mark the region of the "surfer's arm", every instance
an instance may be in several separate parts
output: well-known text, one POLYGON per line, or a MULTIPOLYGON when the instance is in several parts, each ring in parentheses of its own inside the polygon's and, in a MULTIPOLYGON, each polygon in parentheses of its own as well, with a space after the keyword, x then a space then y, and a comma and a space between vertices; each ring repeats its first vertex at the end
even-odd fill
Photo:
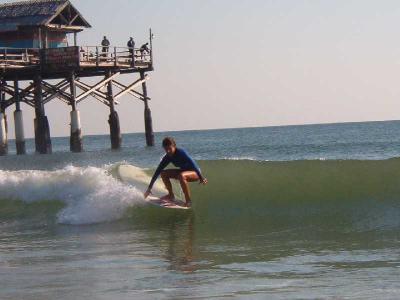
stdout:
POLYGON ((163 170, 167 167, 170 162, 169 158, 166 156, 164 156, 164 157, 157 168, 153 176, 148 188, 148 191, 151 191, 156 181, 160 175, 163 170))

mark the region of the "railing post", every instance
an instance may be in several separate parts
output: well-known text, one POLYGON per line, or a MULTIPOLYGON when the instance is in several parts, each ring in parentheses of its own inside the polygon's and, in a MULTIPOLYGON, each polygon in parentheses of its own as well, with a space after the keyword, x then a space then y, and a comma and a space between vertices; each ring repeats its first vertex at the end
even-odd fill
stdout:
POLYGON ((131 54, 131 64, 132 68, 135 68, 135 49, 134 47, 129 50, 131 54))
POLYGON ((100 47, 96 46, 96 65, 98 68, 99 64, 99 48, 100 47))
POLYGON ((114 66, 117 66, 118 65, 117 58, 117 47, 114 47, 114 66))
POLYGON ((152 43, 153 39, 153 35, 151 27, 150 30, 150 64, 152 68, 153 66, 153 41, 152 43))

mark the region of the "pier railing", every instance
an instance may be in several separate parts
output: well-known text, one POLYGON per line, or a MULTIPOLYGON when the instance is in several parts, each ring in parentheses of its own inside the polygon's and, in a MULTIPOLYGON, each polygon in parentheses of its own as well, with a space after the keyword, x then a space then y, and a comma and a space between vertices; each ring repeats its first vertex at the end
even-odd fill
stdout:
POLYGON ((0 48, 0 67, 5 68, 9 67, 18 68, 29 66, 35 66, 40 64, 40 53, 39 49, 31 48, 0 48))
POLYGON ((152 63, 152 59, 151 50, 147 51, 136 48, 122 47, 114 47, 92 46, 80 46, 80 62, 84 64, 94 65, 99 66, 105 65, 126 66, 140 66, 147 65, 152 63))
MULTIPOLYGON (((78 65, 83 68, 88 67, 113 67, 111 66, 126 68, 140 68, 152 66, 152 50, 124 47, 83 46, 79 46, 79 57, 76 57, 78 65)), ((0 48, 0 68, 7 69, 13 69, 39 66, 44 59, 43 58, 42 52, 50 49, 26 48, 0 48)), ((75 48, 77 47, 68 47, 64 48, 53 48, 56 49, 60 49, 75 48)))

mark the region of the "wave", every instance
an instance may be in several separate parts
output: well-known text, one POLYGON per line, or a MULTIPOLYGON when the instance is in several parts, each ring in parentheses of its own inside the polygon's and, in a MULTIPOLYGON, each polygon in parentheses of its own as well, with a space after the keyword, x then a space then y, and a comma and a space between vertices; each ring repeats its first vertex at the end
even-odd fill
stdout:
MULTIPOLYGON (((288 223, 309 223, 334 225, 349 222, 375 227, 400 227, 400 158, 383 161, 313 161, 267 162, 244 160, 231 160, 201 161, 200 165, 210 182, 207 188, 192 184, 195 216, 209 223, 234 222, 249 223, 253 222, 288 223)), ((145 205, 142 194, 150 178, 149 171, 131 166, 130 180, 124 180, 118 176, 121 163, 103 168, 91 167, 82 168, 71 166, 55 171, 0 171, 0 208, 8 201, 27 204, 49 202, 59 202, 63 204, 62 208, 57 210, 57 222, 64 224, 89 224, 113 221, 125 217, 131 208, 145 205)), ((157 192, 161 193, 162 188, 158 182, 157 192)))

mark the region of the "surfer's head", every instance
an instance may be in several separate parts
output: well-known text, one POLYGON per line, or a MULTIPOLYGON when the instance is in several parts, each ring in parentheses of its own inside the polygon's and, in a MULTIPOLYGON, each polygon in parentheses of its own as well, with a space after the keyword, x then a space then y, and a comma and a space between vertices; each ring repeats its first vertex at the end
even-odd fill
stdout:
POLYGON ((175 154, 176 148, 176 144, 175 140, 171 137, 167 137, 163 140, 162 145, 164 149, 167 154, 167 155, 171 156, 175 154))

